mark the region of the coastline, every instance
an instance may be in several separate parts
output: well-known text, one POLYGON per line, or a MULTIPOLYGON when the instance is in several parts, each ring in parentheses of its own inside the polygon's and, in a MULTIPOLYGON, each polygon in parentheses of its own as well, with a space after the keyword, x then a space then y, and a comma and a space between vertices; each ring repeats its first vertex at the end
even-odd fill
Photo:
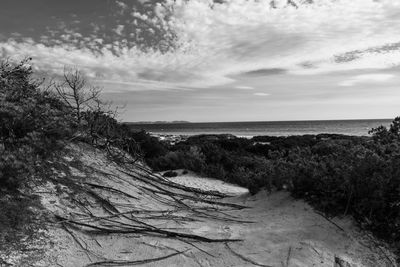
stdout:
POLYGON ((134 131, 139 131, 143 130, 154 134, 165 135, 181 135, 190 136, 204 134, 210 135, 227 134, 231 134, 238 137, 249 138, 256 136, 271 136, 314 135, 323 133, 330 134, 339 134, 357 136, 369 136, 369 131, 374 128, 381 126, 388 126, 391 121, 386 119, 380 120, 341 120, 327 121, 299 121, 289 122, 285 121, 263 122, 231 122, 209 123, 180 123, 158 124, 137 124, 127 123, 128 127, 134 131))
POLYGON ((331 133, 306 134, 300 135, 288 135, 284 136, 264 135, 249 135, 245 136, 241 135, 236 135, 228 133, 223 133, 211 134, 207 133, 179 134, 170 134, 149 132, 149 135, 158 139, 159 141, 168 143, 170 145, 174 145, 180 142, 186 141, 190 138, 195 138, 200 137, 204 138, 208 140, 218 140, 222 138, 233 139, 241 139, 254 140, 255 144, 267 144, 270 142, 264 142, 259 140, 274 138, 272 139, 281 138, 285 139, 292 138, 307 138, 312 137, 316 139, 326 140, 339 137, 344 138, 362 138, 360 139, 368 138, 372 138, 370 135, 366 136, 361 136, 341 134, 331 133))

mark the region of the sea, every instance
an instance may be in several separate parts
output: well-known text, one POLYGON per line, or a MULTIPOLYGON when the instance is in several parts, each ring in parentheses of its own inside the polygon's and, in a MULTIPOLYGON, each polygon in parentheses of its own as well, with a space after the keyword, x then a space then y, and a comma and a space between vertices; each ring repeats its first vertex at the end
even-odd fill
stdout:
POLYGON ((171 123, 129 123, 129 125, 134 131, 144 130, 156 135, 188 135, 211 134, 230 134, 241 137, 264 136, 283 136, 298 135, 326 133, 333 134, 341 134, 359 136, 369 136, 368 131, 382 125, 388 127, 393 119, 368 119, 366 120, 321 120, 299 121, 268 121, 246 122, 213 122, 191 123, 187 122, 171 123))

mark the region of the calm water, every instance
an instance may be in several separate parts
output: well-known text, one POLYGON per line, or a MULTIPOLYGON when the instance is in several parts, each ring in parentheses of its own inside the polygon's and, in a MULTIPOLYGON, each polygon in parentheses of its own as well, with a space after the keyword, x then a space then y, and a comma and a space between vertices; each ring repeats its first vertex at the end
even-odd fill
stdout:
POLYGON ((226 133, 238 136, 251 136, 264 135, 277 136, 300 135, 308 134, 333 133, 351 135, 368 135, 368 131, 372 128, 377 127, 381 125, 388 126, 392 120, 390 119, 376 119, 374 120, 340 120, 318 121, 286 121, 264 122, 229 122, 207 123, 178 123, 156 124, 130 124, 133 130, 139 130, 143 129, 149 132, 159 134, 187 135, 206 134, 222 134, 226 133))

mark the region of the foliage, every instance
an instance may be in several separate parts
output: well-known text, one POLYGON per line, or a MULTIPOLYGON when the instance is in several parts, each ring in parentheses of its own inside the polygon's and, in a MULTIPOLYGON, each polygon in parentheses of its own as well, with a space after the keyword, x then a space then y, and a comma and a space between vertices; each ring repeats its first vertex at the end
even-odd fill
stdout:
POLYGON ((324 134, 318 135, 279 137, 260 136, 251 139, 237 138, 225 135, 217 136, 195 136, 173 146, 164 146, 170 151, 153 158, 147 158, 148 164, 156 170, 166 170, 178 168, 185 168, 202 174, 247 187, 253 194, 263 188, 272 189, 288 189, 293 195, 307 200, 317 208, 330 215, 351 215, 364 227, 371 230, 378 236, 394 242, 400 247, 400 116, 393 121, 388 129, 384 127, 379 127, 371 131, 372 137, 362 137, 324 134))
POLYGON ((22 238, 27 241, 34 238, 39 235, 38 230, 42 227, 39 225, 34 223, 41 217, 34 213, 35 203, 39 203, 35 199, 18 196, 13 196, 11 197, 4 197, 0 198, 0 250, 4 250, 5 248, 20 249, 25 249, 27 244, 19 242, 22 238))
POLYGON ((53 83, 44 90, 43 83, 35 79, 29 60, 25 60, 18 64, 6 61, 0 62, 0 242, 7 240, 11 237, 20 238, 19 232, 24 233, 21 229, 32 229, 35 215, 32 208, 38 205, 39 201, 30 197, 30 188, 38 179, 45 180, 46 162, 49 158, 56 155, 58 150, 62 148, 66 142, 77 138, 108 149, 115 148, 112 152, 118 151, 122 156, 126 152, 137 157, 138 148, 132 134, 127 127, 119 123, 115 118, 116 113, 105 107, 98 97, 98 90, 91 87, 86 87, 86 81, 80 72, 71 72, 64 75, 65 81, 60 84, 53 83), (89 106, 91 100, 95 105, 89 106))
POLYGON ((29 65, 29 59, 17 64, 13 64, 6 61, 0 63, 0 244, 17 244, 21 238, 27 239, 34 234, 37 224, 34 224, 35 215, 32 209, 40 202, 32 197, 26 197, 22 192, 27 191, 43 161, 62 145, 60 141, 70 138, 76 125, 73 123, 70 110, 56 97, 49 91, 40 90, 41 84, 32 78, 32 69, 29 65))
POLYGON ((111 150, 116 148, 128 153, 136 160, 140 155, 139 147, 131 132, 127 126, 118 122, 115 118, 115 113, 108 110, 99 108, 95 110, 91 110, 83 112, 83 118, 85 122, 85 126, 84 130, 87 134, 90 140, 90 143, 98 147, 107 149, 116 161, 120 156, 124 157, 122 153, 114 154, 111 150))
MULTIPOLYGON (((158 138, 152 136, 144 131, 141 131, 137 132, 133 132, 131 133, 131 137, 135 140, 141 149, 141 153, 142 153, 144 158, 146 159, 150 159, 165 155, 168 151, 167 146, 168 145, 164 144, 158 140, 158 138)), ((128 125, 125 125, 127 128, 128 129, 128 125)))
POLYGON ((5 190, 17 190, 33 172, 36 164, 41 158, 45 156, 50 148, 58 147, 58 141, 69 137, 74 126, 71 122, 68 110, 56 97, 49 92, 40 90, 40 84, 32 79, 32 70, 27 61, 24 61, 17 65, 6 62, 1 63, 0 68, 0 170, 0 189, 5 190))
POLYGON ((166 177, 174 177, 178 176, 178 173, 174 171, 168 171, 164 173, 163 176, 166 177))
POLYGON ((380 143, 385 144, 389 144, 395 141, 400 141, 400 117, 396 117, 393 121, 391 125, 390 125, 388 130, 385 126, 380 126, 369 131, 369 133, 373 135, 374 140, 380 143))

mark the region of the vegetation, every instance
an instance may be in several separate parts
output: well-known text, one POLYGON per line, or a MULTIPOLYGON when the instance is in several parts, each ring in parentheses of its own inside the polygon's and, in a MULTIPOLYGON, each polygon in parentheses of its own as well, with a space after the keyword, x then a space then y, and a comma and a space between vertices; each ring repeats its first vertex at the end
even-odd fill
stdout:
POLYGON ((315 207, 329 215, 352 215, 363 227, 372 231, 378 236, 395 243, 400 249, 400 118, 396 118, 388 129, 382 126, 371 130, 372 137, 361 137, 327 134, 283 137, 258 136, 251 139, 238 138, 227 135, 207 135, 190 137, 186 141, 173 145, 157 142, 152 143, 158 152, 146 157, 146 161, 154 170, 161 171, 182 168, 247 187, 253 194, 263 188, 270 190, 288 189, 293 196, 305 199, 315 207))
POLYGON ((138 157, 138 148, 127 127, 118 123, 115 118, 116 112, 107 109, 99 97, 99 91, 87 85, 83 75, 79 72, 69 72, 64 75, 65 80, 58 84, 52 83, 44 89, 44 83, 33 78, 32 68, 28 59, 16 64, 6 61, 0 62, 0 244, 10 243, 5 241, 13 240, 18 243, 17 236, 29 235, 37 217, 33 211, 37 208, 39 202, 30 193, 30 186, 48 176, 43 174, 46 170, 46 160, 52 157, 69 141, 79 139, 107 149, 113 157, 117 157, 123 151, 138 157))
POLYGON ((168 171, 164 173, 163 176, 166 177, 174 177, 178 176, 178 173, 174 171, 168 171))

